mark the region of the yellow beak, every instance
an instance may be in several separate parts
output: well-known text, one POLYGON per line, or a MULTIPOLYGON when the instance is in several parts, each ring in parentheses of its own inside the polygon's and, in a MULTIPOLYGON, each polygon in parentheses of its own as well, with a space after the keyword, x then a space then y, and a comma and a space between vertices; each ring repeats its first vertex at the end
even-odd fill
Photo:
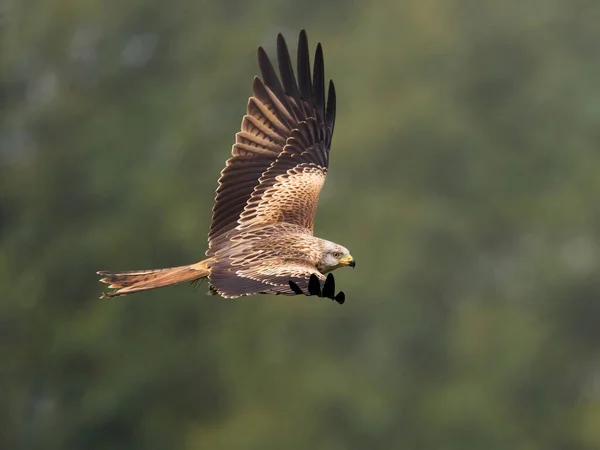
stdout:
POLYGON ((339 260, 340 265, 349 266, 353 268, 355 267, 355 262, 354 258, 350 255, 339 260))

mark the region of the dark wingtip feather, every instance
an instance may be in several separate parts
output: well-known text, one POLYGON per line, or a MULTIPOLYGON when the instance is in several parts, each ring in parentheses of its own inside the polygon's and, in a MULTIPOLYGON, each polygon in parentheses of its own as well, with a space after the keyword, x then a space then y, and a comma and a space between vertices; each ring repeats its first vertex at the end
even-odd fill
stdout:
POLYGON ((326 112, 325 119, 327 126, 331 129, 330 133, 333 134, 334 127, 335 123, 336 107, 336 96, 334 83, 330 80, 329 84, 328 93, 327 108, 326 112))
POLYGON ((298 105, 302 108, 301 102, 299 102, 300 96, 289 53, 287 43, 280 32, 277 39, 277 48, 278 64, 282 82, 285 93, 293 97, 298 105))
POLYGON ((299 40, 303 40, 307 42, 307 34, 305 29, 301 29, 299 33, 299 40))
POLYGON ((313 98, 317 113, 320 119, 323 119, 325 108, 325 98, 324 63, 322 47, 320 43, 318 43, 315 54, 313 72, 313 98))
POLYGON ((301 30, 299 37, 299 40, 297 52, 297 65, 299 88, 301 97, 310 104, 312 104, 312 86, 311 79, 310 60, 307 36, 305 31, 301 30))
POLYGON ((261 45, 258 49, 258 54, 259 68, 261 72, 263 79, 265 83, 273 92, 278 93, 277 87, 281 88, 276 73, 270 60, 266 52, 261 45))
POLYGON ((315 274, 311 274, 310 279, 309 277, 308 290, 310 295, 315 295, 321 297, 322 295, 321 287, 320 282, 316 275, 315 274))
POLYGON ((335 291, 335 282, 333 274, 329 273, 327 276, 322 293, 324 297, 334 299, 335 291))
MULTIPOLYGON (((258 52, 259 68, 261 72, 264 84, 273 92, 282 103, 288 112, 293 113, 293 109, 288 99, 272 64, 266 52, 263 47, 259 47, 258 52)), ((286 119, 278 112, 277 114, 284 123, 287 123, 286 119)), ((256 84, 254 86, 256 89, 256 84)))
POLYGON ((289 285, 293 292, 298 295, 302 295, 304 294, 300 288, 296 283, 291 280, 289 280, 289 285))

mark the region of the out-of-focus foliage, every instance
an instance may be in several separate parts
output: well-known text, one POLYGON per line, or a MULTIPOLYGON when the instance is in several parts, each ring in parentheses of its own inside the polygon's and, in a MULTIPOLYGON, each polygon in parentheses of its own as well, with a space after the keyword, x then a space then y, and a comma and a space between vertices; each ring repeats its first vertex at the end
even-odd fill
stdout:
POLYGON ((6 0, 0 9, 0 447, 8 449, 370 449, 600 449, 600 26, 600 3, 581 0, 535 1, 414 0, 369 2, 311 1, 194 1, 6 0), (345 306, 317 298, 263 296, 232 301, 205 296, 205 284, 196 292, 184 286, 100 302, 96 270, 172 266, 202 259, 216 181, 237 132, 257 67, 255 49, 260 44, 273 54, 276 33, 282 30, 293 47, 300 28, 306 28, 312 46, 323 42, 328 76, 335 79, 339 100, 329 179, 321 199, 315 233, 349 247, 357 260, 356 271, 340 270, 335 278, 348 297, 345 306))

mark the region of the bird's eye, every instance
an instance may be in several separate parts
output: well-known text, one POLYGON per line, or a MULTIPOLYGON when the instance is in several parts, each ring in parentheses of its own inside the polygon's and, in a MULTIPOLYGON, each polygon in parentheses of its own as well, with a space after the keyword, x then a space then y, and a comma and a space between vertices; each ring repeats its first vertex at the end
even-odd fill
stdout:
POLYGON ((339 252, 333 252, 333 254, 331 254, 335 257, 333 258, 339 258, 341 256, 339 252))

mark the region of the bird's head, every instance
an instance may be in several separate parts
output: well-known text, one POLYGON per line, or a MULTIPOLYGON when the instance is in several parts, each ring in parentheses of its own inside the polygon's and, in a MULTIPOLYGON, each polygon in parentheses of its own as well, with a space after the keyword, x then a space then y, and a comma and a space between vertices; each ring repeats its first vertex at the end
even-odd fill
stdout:
POLYGON ((355 261, 347 248, 332 242, 323 240, 321 260, 317 268, 319 269, 321 273, 326 273, 343 266, 349 266, 353 268, 355 267, 355 261))

